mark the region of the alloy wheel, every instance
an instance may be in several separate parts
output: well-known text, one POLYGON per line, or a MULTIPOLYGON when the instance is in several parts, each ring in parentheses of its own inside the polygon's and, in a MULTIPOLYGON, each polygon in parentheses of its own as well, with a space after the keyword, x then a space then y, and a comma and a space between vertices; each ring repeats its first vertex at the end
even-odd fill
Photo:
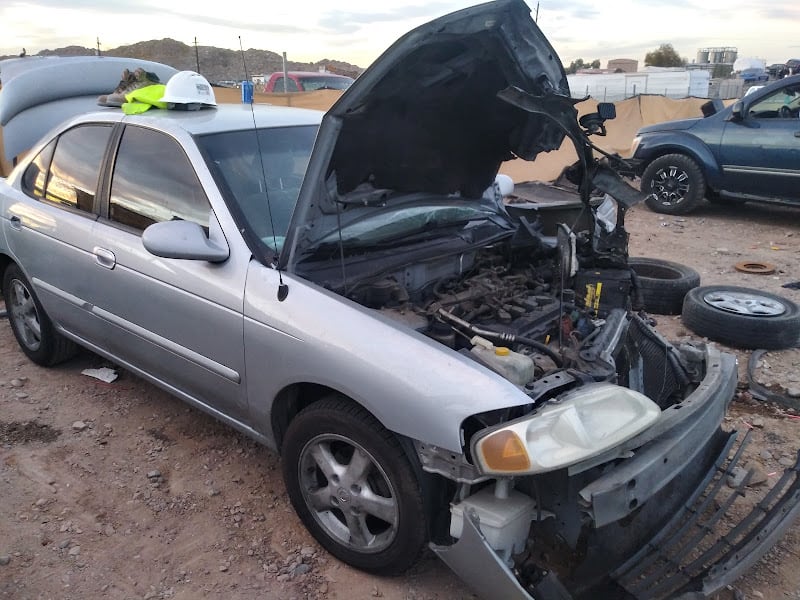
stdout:
POLYGON ((344 545, 360 552, 369 553, 380 552, 390 546, 396 536, 399 519, 399 508, 396 493, 388 476, 371 454, 354 441, 336 434, 323 434, 311 439, 302 450, 298 467, 298 473, 304 501, 314 518, 327 534, 344 545))

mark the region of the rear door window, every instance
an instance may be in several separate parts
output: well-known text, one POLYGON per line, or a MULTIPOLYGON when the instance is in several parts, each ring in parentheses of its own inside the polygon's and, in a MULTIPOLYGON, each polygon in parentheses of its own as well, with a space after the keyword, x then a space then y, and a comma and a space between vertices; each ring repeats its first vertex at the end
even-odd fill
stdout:
POLYGON ((61 134, 57 140, 45 147, 28 167, 23 177, 23 190, 30 196, 82 212, 95 214, 95 203, 100 171, 112 129, 111 125, 85 125, 73 128, 61 134))

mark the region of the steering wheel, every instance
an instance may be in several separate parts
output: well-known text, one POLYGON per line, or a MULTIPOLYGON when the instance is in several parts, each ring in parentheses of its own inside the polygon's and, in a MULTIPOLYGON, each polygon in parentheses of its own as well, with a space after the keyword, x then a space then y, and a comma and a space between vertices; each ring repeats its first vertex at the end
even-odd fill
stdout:
POLYGON ((789 106, 785 105, 783 105, 779 108, 778 112, 780 118, 792 118, 792 111, 789 106))

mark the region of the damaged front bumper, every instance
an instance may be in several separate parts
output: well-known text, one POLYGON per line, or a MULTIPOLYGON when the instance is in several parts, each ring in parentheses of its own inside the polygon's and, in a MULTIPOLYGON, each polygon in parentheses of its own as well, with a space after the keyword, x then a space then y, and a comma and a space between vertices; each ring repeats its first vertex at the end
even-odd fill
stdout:
MULTIPOLYGON (((648 599, 679 598, 706 598, 738 578, 770 549, 792 524, 800 510, 800 457, 794 467, 786 469, 779 481, 750 507, 744 494, 752 473, 736 478, 737 486, 732 490, 728 484, 741 469, 739 464, 750 434, 737 444, 738 432, 725 432, 719 427, 736 384, 736 365, 732 357, 707 348, 707 373, 697 389, 678 406, 665 410, 665 417, 646 438, 639 438, 633 457, 622 461, 581 488, 578 494, 591 525, 603 540, 596 550, 606 564, 603 597, 648 599), (608 560, 609 548, 623 546, 622 554, 608 560)), ((551 569, 530 569, 517 561, 511 567, 491 546, 482 532, 478 513, 464 510, 459 541, 449 546, 431 544, 434 552, 482 598, 557 600, 598 597, 592 586, 581 583, 581 569, 561 578, 551 569)))

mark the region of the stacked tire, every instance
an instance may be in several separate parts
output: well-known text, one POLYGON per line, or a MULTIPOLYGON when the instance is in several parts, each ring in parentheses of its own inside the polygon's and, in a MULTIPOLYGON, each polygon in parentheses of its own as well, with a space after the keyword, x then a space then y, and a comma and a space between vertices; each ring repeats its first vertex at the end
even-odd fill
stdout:
POLYGON ((700 276, 697 271, 685 265, 667 260, 641 257, 630 257, 627 264, 634 271, 640 292, 644 310, 651 313, 666 315, 676 315, 681 314, 684 298, 689 291, 700 285, 700 276))

